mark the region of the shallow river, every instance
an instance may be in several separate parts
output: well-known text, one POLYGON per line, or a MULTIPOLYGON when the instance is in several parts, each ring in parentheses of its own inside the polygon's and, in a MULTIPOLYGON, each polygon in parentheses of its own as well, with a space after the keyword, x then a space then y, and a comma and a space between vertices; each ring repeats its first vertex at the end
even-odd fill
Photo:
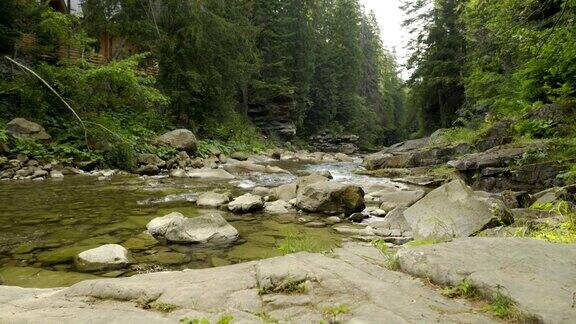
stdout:
MULTIPOLYGON (((335 233, 331 228, 311 228, 303 226, 301 218, 311 221, 322 216, 296 214, 275 216, 261 214, 237 215, 221 211, 197 209, 192 201, 196 194, 214 189, 232 192, 235 196, 250 190, 257 185, 274 186, 295 180, 293 176, 279 175, 252 175, 239 180, 220 182, 165 178, 114 177, 108 181, 99 181, 93 177, 83 176, 67 177, 59 181, 55 180, 18 182, 0 182, 0 281, 7 285, 16 285, 26 287, 53 287, 70 285, 79 281, 97 277, 118 277, 153 271, 212 267, 281 255, 278 247, 287 235, 302 234, 326 248, 338 246, 344 237, 335 233), (206 213, 220 212, 240 233, 240 239, 232 245, 224 246, 201 247, 197 245, 161 245, 149 240, 143 233, 148 222, 153 218, 165 215, 176 210, 190 217, 206 213), (111 243, 123 245, 131 251, 136 263, 126 270, 92 274, 75 273, 73 257, 84 250, 111 243)), ((280 166, 294 172, 301 170, 313 171, 328 170, 332 172, 335 181, 377 185, 390 182, 388 180, 355 175, 352 171, 358 167, 358 163, 334 163, 314 165, 280 162, 280 166)))

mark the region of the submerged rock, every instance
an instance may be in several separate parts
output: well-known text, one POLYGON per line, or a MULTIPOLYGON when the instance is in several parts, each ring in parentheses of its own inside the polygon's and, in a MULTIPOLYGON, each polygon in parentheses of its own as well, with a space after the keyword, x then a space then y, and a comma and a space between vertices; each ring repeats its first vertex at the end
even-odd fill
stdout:
POLYGON ((319 182, 307 186, 299 192, 296 201, 296 206, 301 209, 308 212, 318 212, 331 215, 340 214, 351 214, 355 212, 360 212, 365 208, 364 193, 362 187, 335 182, 319 182))
POLYGON ((121 245, 113 244, 108 244, 96 248, 81 252, 75 259, 74 262, 77 269, 84 272, 91 272, 98 271, 115 270, 123 268, 127 266, 131 263, 129 258, 130 256, 128 250, 121 245))
POLYGON ((228 204, 228 209, 235 213, 246 213, 256 211, 262 209, 264 205, 264 201, 262 197, 248 193, 236 198, 228 204))
POLYGON ((404 216, 412 228, 416 239, 438 239, 469 236, 481 230, 491 222, 497 220, 507 222, 510 217, 502 202, 476 193, 462 181, 457 179, 433 191, 404 212, 404 216))
POLYGON ((156 238, 160 238, 170 242, 181 243, 221 243, 235 241, 238 237, 238 231, 233 227, 221 216, 216 214, 199 216, 194 218, 190 218, 186 217, 180 213, 175 212, 165 216, 154 219, 147 224, 147 228, 149 233, 156 238))

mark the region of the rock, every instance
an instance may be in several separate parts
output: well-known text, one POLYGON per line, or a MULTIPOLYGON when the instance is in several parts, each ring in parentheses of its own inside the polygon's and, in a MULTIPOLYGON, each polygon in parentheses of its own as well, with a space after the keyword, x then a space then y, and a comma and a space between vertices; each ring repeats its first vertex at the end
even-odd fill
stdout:
POLYGON ((115 244, 108 244, 82 252, 75 258, 75 265, 77 269, 83 272, 89 272, 113 270, 124 268, 128 266, 131 263, 129 259, 129 252, 123 246, 115 244))
POLYGON ((399 207, 387 213, 387 216, 380 221, 371 223, 371 226, 377 229, 396 230, 403 234, 409 232, 413 232, 411 227, 406 220, 404 216, 404 211, 408 208, 404 207, 399 207))
POLYGON ((556 215, 554 211, 541 210, 530 208, 515 208, 510 210, 514 220, 514 224, 522 225, 525 224, 532 223, 536 221, 548 218, 555 217, 556 215))
POLYGON ((416 190, 412 191, 400 191, 383 193, 379 195, 379 199, 381 203, 380 209, 388 212, 398 207, 409 207, 421 199, 425 196, 425 192, 422 190, 416 190))
POLYGON ((340 223, 343 221, 340 217, 336 216, 330 216, 324 220, 328 225, 332 225, 340 223))
POLYGON ((379 153, 374 153, 366 156, 364 157, 363 166, 368 170, 376 170, 382 168, 382 167, 385 163, 385 161, 393 156, 392 154, 384 152, 377 152, 379 153))
POLYGON ((146 175, 151 176, 158 175, 160 172, 160 170, 158 166, 149 164, 149 165, 142 166, 138 168, 135 172, 140 175, 146 175))
POLYGON ((448 164, 460 171, 477 170, 483 169, 489 167, 507 167, 511 162, 525 154, 543 147, 543 145, 539 145, 531 144, 531 145, 515 147, 498 146, 481 153, 470 154, 460 159, 448 162, 448 164))
POLYGON ((364 193, 361 187, 334 182, 317 182, 303 188, 298 194, 296 202, 296 206, 301 209, 308 212, 318 212, 332 215, 344 213, 349 214, 362 211, 365 207, 364 198, 364 193))
POLYGON ((492 323, 497 321, 459 300, 453 300, 442 296, 438 290, 430 287, 406 274, 387 270, 382 266, 387 258, 368 244, 347 243, 329 256, 321 254, 299 253, 268 259, 213 268, 143 274, 125 278, 103 279, 82 282, 72 287, 47 290, 0 286, 0 313, 6 323, 176 323, 184 317, 195 319, 205 318, 211 323, 216 323, 223 314, 230 314, 237 323, 260 323, 263 319, 253 314, 266 314, 266 319, 289 323, 318 323, 326 320, 321 309, 330 307, 335 309, 344 304, 349 311, 330 317, 344 323, 394 323, 398 322, 415 323, 492 323), (171 305, 178 310, 168 313, 162 313, 134 306, 138 302, 152 305, 171 305), (288 284, 301 282, 307 287, 306 292, 287 294, 281 292, 288 284))
POLYGON ((358 223, 363 221, 363 220, 367 218, 367 215, 366 215, 362 213, 353 213, 348 217, 348 221, 349 220, 353 222, 358 222, 358 223))
POLYGON ((48 176, 49 173, 47 171, 37 168, 34 172, 32 176, 34 178, 43 178, 47 176, 48 176))
POLYGON ((291 212, 295 212, 291 204, 285 201, 281 200, 277 200, 277 201, 265 203, 264 208, 264 212, 271 214, 286 214, 291 212))
POLYGON ((187 172, 188 177, 193 178, 201 179, 224 180, 228 180, 235 179, 235 176, 222 169, 216 169, 203 168, 199 169, 194 169, 187 172))
MULTIPOLYGON (((10 149, 6 141, 1 139, 0 140, 0 154, 4 154, 9 152, 10 149)), ((2 163, 0 163, 0 166, 2 166, 2 163)))
POLYGON ((475 147, 481 152, 485 151, 494 147, 503 145, 511 143, 513 139, 510 129, 512 122, 509 120, 503 120, 496 123, 490 127, 482 137, 475 142, 475 147))
POLYGON ((275 199, 280 200, 289 201, 297 197, 297 184, 295 183, 291 183, 289 184, 282 185, 272 189, 272 194, 271 194, 275 199))
POLYGON ((178 265, 187 263, 191 261, 190 257, 185 254, 176 252, 168 252, 163 251, 146 256, 141 260, 144 262, 148 262, 156 264, 165 265, 178 265))
POLYGON ((469 236, 481 230, 487 225, 494 221, 509 222, 510 215, 506 211, 503 203, 493 199, 479 196, 461 180, 455 180, 431 192, 411 207, 404 211, 404 216, 414 232, 415 239, 444 239, 469 236))
POLYGON ((449 243, 403 248, 397 254, 402 271, 418 277, 425 278, 437 284, 455 286, 467 279, 485 296, 489 297, 498 292, 506 295, 514 301, 527 318, 525 322, 552 323, 571 323, 576 317, 576 308, 574 308, 574 292, 576 292, 576 244, 554 244, 543 241, 525 238, 490 238, 476 237, 456 240, 449 243))
POLYGON ((209 208, 217 208, 226 204, 230 201, 230 193, 225 193, 207 192, 202 194, 198 197, 197 202, 198 207, 209 208))
POLYGON ((264 201, 262 197, 248 193, 236 198, 228 204, 228 209, 235 213, 246 213, 261 210, 264 205, 264 201))
MULTIPOLYGON (((314 174, 310 175, 307 176, 308 177, 315 175, 318 175, 327 179, 333 179, 333 177, 329 170, 323 170, 321 171, 315 172, 314 174)), ((308 184, 303 184, 301 181, 300 185, 302 186, 306 186, 308 184)), ((324 180, 320 180, 318 181, 313 181, 316 182, 322 181, 324 180)), ((304 179, 306 179, 306 176, 303 178, 304 179)))
POLYGON ((353 158, 343 153, 336 153, 334 156, 337 161, 342 162, 352 162, 353 160, 353 158))
POLYGON ((137 160, 138 165, 153 165, 161 168, 165 166, 166 164, 167 163, 154 154, 142 154, 138 155, 137 160))
POLYGON ((6 129, 8 134, 16 138, 35 140, 46 141, 50 141, 51 137, 45 130, 42 126, 36 123, 27 120, 22 118, 15 118, 6 125, 6 129))
POLYGON ((255 187, 252 191, 253 194, 256 195, 263 197, 266 197, 271 195, 272 194, 272 190, 268 188, 264 187, 255 187))
POLYGON ((254 173, 254 172, 270 174, 277 173, 283 173, 287 174, 291 173, 287 171, 278 167, 257 164, 250 161, 240 161, 238 162, 230 163, 223 165, 223 169, 231 173, 238 174, 254 173))
POLYGON ((193 218, 188 218, 178 212, 174 212, 165 216, 154 219, 147 224, 147 228, 149 233, 156 238, 160 238, 169 242, 182 243, 221 243, 235 241, 238 236, 238 231, 233 227, 220 215, 204 215, 193 218))
POLYGON ((154 142, 156 145, 169 147, 181 151, 185 151, 193 154, 196 150, 197 144, 197 140, 195 136, 191 131, 184 129, 179 129, 172 131, 168 132, 158 137, 154 142))
POLYGON ((323 152, 339 152, 347 154, 352 154, 358 151, 357 143, 360 138, 356 135, 347 134, 335 135, 324 133, 311 138, 311 144, 315 150, 323 152))
POLYGON ((423 148, 430 144, 431 137, 427 137, 423 138, 411 140, 410 140, 392 145, 385 151, 394 152, 404 152, 416 150, 423 148))
POLYGON ((188 175, 186 171, 182 169, 173 169, 175 170, 171 170, 169 176, 173 178, 188 178, 188 175))
POLYGON ((229 156, 233 159, 240 161, 246 161, 249 159, 249 155, 247 153, 243 152, 234 152, 229 156))
POLYGON ((136 250, 134 251, 146 250, 159 244, 159 242, 151 235, 146 231, 140 234, 125 241, 122 246, 129 250, 136 250))

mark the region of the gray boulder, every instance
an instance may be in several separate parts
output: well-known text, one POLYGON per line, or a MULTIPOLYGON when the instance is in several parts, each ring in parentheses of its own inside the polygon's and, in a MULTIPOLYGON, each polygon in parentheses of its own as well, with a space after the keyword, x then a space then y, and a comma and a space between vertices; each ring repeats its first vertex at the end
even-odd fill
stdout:
POLYGON ((86 272, 113 270, 127 267, 131 262, 129 253, 127 249, 120 245, 114 244, 108 244, 79 253, 74 260, 76 268, 81 271, 86 272))
POLYGON ((401 191, 382 193, 380 196, 380 200, 381 204, 380 209, 388 212, 398 207, 409 207, 421 199, 425 196, 425 192, 422 190, 416 190, 412 191, 401 191))
POLYGON ((230 194, 226 193, 207 192, 200 195, 197 200, 197 206, 205 208, 217 208, 226 204, 230 201, 230 194))
POLYGON ((147 154, 142 154, 138 155, 137 160, 138 165, 154 165, 160 167, 164 167, 167 163, 154 154, 150 154, 146 153, 147 154))
POLYGON ((405 235, 409 233, 412 234, 412 229, 404 217, 404 213, 407 208, 405 207, 398 207, 387 214, 385 218, 382 219, 382 221, 374 222, 370 224, 373 227, 379 229, 396 230, 405 235))
POLYGON ((197 140, 194 134, 190 130, 182 129, 172 131, 168 132, 158 137, 154 142, 156 145, 169 147, 177 150, 184 151, 192 153, 196 151, 197 144, 197 140))
POLYGON ((360 212, 365 208, 364 195, 362 188, 358 186, 345 184, 336 182, 318 182, 304 187, 298 194, 296 201, 296 206, 301 209, 308 212, 318 212, 332 215, 344 213, 349 214, 356 212, 360 212))
POLYGON ((406 247, 399 251, 397 255, 403 272, 429 280, 436 284, 456 286, 466 278, 485 296, 491 298, 493 294, 499 292, 510 298, 524 315, 526 323, 573 323, 576 316, 576 309, 574 305, 574 292, 576 292, 576 244, 555 244, 527 238, 493 238, 475 237, 461 239, 446 243, 414 247, 406 247))
POLYGON ((145 165, 138 168, 135 172, 140 175, 146 175, 150 176, 157 175, 160 173, 160 170, 158 166, 149 164, 150 165, 145 165))
POLYGON ((458 179, 438 188, 430 193, 404 212, 404 216, 413 230, 415 239, 445 239, 457 237, 467 237, 481 230, 492 221, 499 220, 505 220, 509 215, 502 202, 476 193, 462 181, 458 179))
POLYGON ((193 218, 186 217, 180 213, 176 212, 154 219, 147 224, 147 228, 149 233, 156 238, 163 239, 169 242, 180 243, 222 243, 235 241, 238 236, 238 231, 233 227, 221 216, 216 214, 204 215, 193 218))
POLYGON ((264 206, 264 212, 268 213, 269 214, 286 214, 294 211, 294 210, 293 206, 289 203, 285 201, 281 200, 276 200, 278 201, 270 202, 266 202, 264 206))
POLYGON ((44 141, 48 141, 52 138, 45 130, 42 126, 36 123, 27 120, 23 118, 15 118, 7 124, 6 129, 8 133, 12 136, 16 138, 36 140, 44 141))
POLYGON ((262 197, 248 193, 236 198, 228 204, 228 209, 235 213, 246 213, 261 210, 264 205, 264 201, 262 197))
POLYGON ((230 180, 236 177, 222 169, 200 168, 202 169, 194 169, 187 172, 187 176, 191 178, 201 179, 222 180, 230 180))

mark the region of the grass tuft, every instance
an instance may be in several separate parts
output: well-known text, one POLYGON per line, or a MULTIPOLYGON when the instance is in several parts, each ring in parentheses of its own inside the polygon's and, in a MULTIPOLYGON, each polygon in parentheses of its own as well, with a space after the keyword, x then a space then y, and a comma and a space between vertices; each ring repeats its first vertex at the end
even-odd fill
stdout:
POLYGON ((480 296, 478 289, 474 285, 470 278, 466 278, 460 282, 457 286, 453 287, 446 287, 441 290, 441 294, 447 297, 452 298, 460 297, 467 298, 476 298, 480 296))
POLYGON ((374 240, 371 244, 380 251, 385 258, 385 261, 384 266, 388 269, 394 271, 396 271, 400 269, 400 264, 398 256, 394 252, 389 249, 385 241, 383 240, 374 240))
POLYGON ((323 317, 331 323, 336 323, 337 321, 337 317, 341 315, 349 313, 351 309, 348 305, 344 304, 340 304, 342 305, 328 306, 323 308, 323 317))
POLYGON ((265 295, 275 293, 286 294, 290 295, 291 294, 301 294, 306 293, 307 289, 305 284, 305 280, 293 280, 289 279, 276 286, 266 287, 261 287, 259 291, 259 295, 265 295))
POLYGON ((157 303, 152 306, 152 309, 156 311, 165 313, 169 313, 178 309, 180 307, 177 305, 166 303, 157 303))
POLYGON ((277 249, 284 254, 287 254, 299 252, 310 252, 314 253, 325 252, 330 249, 326 246, 321 244, 315 241, 303 233, 290 233, 278 244, 277 249))

